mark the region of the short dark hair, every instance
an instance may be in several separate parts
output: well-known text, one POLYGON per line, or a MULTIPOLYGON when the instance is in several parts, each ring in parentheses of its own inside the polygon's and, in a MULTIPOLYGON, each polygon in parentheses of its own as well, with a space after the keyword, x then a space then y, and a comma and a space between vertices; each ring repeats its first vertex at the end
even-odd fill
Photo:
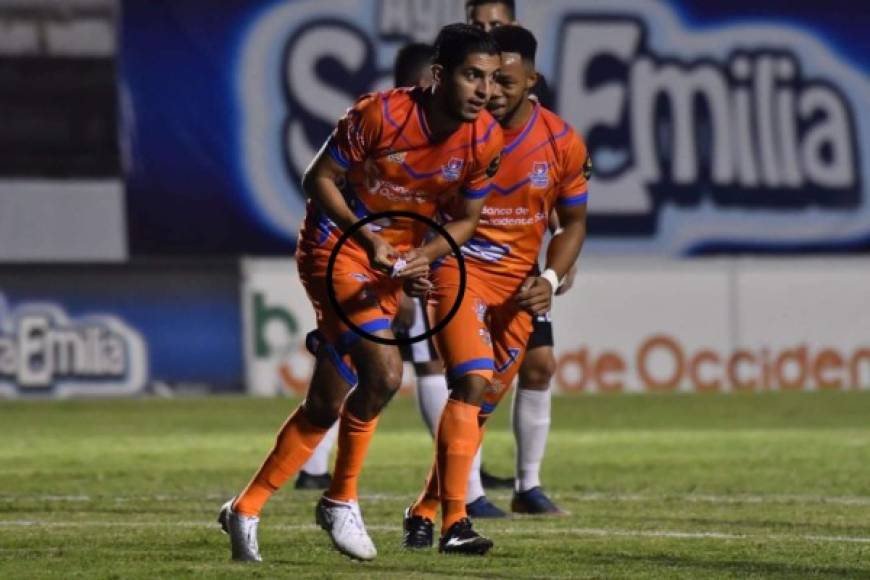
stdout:
POLYGON ((515 0, 466 0, 466 11, 488 4, 501 4, 505 6, 509 12, 512 21, 516 19, 516 15, 515 0))
POLYGON ((500 55, 500 50, 490 34, 474 26, 463 23, 455 23, 443 27, 439 32, 434 44, 435 50, 434 63, 443 66, 446 71, 450 71, 464 62, 469 54, 482 53, 493 55, 500 55))
POLYGON ((491 35, 503 53, 507 52, 520 54, 524 61, 534 66, 537 47, 537 42, 534 36, 528 29, 515 25, 506 25, 495 28, 491 31, 491 35))
POLYGON ((421 70, 425 67, 432 64, 435 52, 434 48, 431 45, 422 43, 410 43, 401 48, 398 53, 395 60, 393 69, 394 85, 398 87, 413 86, 417 84, 421 75, 421 70))

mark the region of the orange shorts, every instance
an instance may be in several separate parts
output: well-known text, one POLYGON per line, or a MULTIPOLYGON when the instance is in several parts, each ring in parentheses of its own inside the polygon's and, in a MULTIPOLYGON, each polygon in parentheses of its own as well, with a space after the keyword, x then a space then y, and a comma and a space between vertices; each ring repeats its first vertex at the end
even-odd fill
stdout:
MULTIPOLYGON (((403 283, 371 268, 365 254, 354 251, 346 244, 336 258, 332 281, 337 301, 347 318, 363 331, 370 333, 391 328, 392 321, 396 314, 403 283)), ((315 311, 318 330, 322 338, 331 348, 331 355, 336 363, 340 361, 351 346, 364 337, 346 324, 335 310, 329 298, 326 274, 330 250, 322 247, 305 247, 300 246, 297 256, 297 265, 302 283, 315 311)), ((342 374, 346 371, 337 363, 342 374)), ((349 382, 353 382, 346 374, 349 382)))
MULTIPOLYGON (((489 413, 510 388, 525 355, 526 346, 533 329, 532 315, 516 306, 514 298, 523 280, 484 273, 481 268, 466 262, 467 276, 466 290, 456 315, 435 337, 436 345, 443 360, 449 382, 467 374, 480 375, 492 383, 487 392, 482 412, 489 413)), ((453 260, 448 260, 433 272, 432 279, 435 284, 433 312, 433 326, 445 317, 458 297, 459 285, 459 271, 453 260)))

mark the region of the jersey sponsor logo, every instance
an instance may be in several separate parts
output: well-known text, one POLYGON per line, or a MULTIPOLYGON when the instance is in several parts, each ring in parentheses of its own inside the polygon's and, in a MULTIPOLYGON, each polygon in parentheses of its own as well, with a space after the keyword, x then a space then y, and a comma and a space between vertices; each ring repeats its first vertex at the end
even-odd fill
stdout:
POLYGON ((475 258, 482 261, 492 263, 500 261, 510 253, 510 246, 498 244, 481 238, 473 238, 462 247, 462 251, 463 255, 475 258))
POLYGON ((460 177, 464 164, 464 160, 453 156, 442 168, 442 175, 446 181, 457 181, 460 177))
POLYGON ((532 170, 529 175, 530 183, 533 188, 546 188, 549 184, 549 164, 545 161, 534 161, 532 170))
POLYGON ((0 393, 10 397, 25 394, 51 393, 61 397, 80 395, 115 394, 133 394, 144 390, 148 373, 147 347, 143 337, 120 318, 106 314, 92 314, 72 320, 60 304, 49 302, 20 303, 14 310, 8 307, 4 296, 0 293, 0 393))

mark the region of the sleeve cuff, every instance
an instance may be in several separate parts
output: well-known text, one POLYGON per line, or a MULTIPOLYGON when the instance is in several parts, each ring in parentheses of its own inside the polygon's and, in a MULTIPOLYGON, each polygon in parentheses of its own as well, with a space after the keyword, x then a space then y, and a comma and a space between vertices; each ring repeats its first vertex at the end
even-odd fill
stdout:
POLYGON ((560 197, 558 201, 558 205, 562 207, 567 207, 584 204, 588 201, 588 191, 583 192, 578 194, 568 195, 564 195, 560 197))
POLYGON ((350 162, 341 152, 335 143, 335 139, 331 137, 328 142, 327 151, 331 158, 339 164, 343 169, 347 170, 350 166, 350 162))
POLYGON ((462 192, 464 197, 468 199, 479 199, 484 197, 489 194, 492 189, 492 185, 489 184, 479 189, 462 188, 462 192))

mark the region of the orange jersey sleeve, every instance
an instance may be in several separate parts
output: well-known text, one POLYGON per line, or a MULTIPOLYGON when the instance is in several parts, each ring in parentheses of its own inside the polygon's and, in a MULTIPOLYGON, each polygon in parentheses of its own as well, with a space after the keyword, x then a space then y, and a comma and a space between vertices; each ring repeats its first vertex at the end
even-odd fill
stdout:
POLYGON ((558 181, 557 204, 566 207, 586 203, 588 198, 588 191, 587 180, 591 172, 591 160, 585 144, 580 136, 572 129, 569 135, 560 149, 562 157, 561 164, 562 171, 558 181))
POLYGON ((501 154, 504 144, 504 139, 502 130, 498 123, 487 114, 482 114, 483 118, 475 125, 483 130, 483 134, 475 139, 474 157, 472 166, 460 190, 465 197, 473 199, 479 199, 489 194, 491 190, 491 181, 497 172, 499 167, 501 154), (486 123, 481 123, 484 119, 486 123))
POLYGON ((363 96, 347 111, 345 115, 338 123, 333 133, 328 140, 327 149, 329 154, 340 166, 346 170, 354 163, 362 163, 377 147, 381 139, 383 117, 378 95, 373 93, 363 96))

